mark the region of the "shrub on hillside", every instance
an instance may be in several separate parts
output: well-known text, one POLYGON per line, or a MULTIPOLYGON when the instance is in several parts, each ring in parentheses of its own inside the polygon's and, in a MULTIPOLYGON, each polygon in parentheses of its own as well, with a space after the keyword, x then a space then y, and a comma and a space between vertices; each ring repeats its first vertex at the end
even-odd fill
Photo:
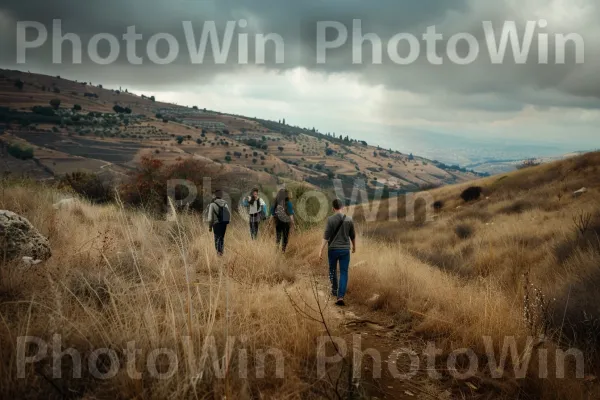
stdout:
POLYGON ((456 235, 461 239, 466 239, 472 236, 474 232, 474 231, 473 227, 467 224, 460 224, 456 226, 454 230, 456 235))
POLYGON ((20 144, 9 144, 7 150, 10 155, 16 158, 23 160, 28 160, 33 158, 34 156, 34 152, 33 148, 19 145, 20 144))
POLYGON ((57 109, 60 107, 61 101, 60 99, 53 99, 49 101, 50 106, 54 109, 56 110, 57 109))
POLYGON ((466 202, 474 201, 475 200, 479 199, 481 195, 483 190, 481 187, 477 187, 473 186, 466 189, 461 193, 460 197, 466 202))
POLYGON ((55 116, 56 114, 55 110, 53 107, 39 106, 36 106, 32 107, 32 112, 39 115, 48 116, 55 116))
POLYGON ((596 252, 600 253, 600 222, 600 214, 593 215, 588 213, 583 213, 574 218, 574 224, 572 234, 566 237, 561 241, 554 245, 554 257, 559 264, 564 264, 577 255, 587 252, 596 252))
POLYGON ((113 108, 114 111, 119 114, 131 114, 132 112, 132 110, 128 107, 123 107, 119 105, 115 105, 113 108))
POLYGON ((532 204, 526 201, 522 200, 518 200, 513 203, 499 210, 500 213, 509 214, 518 214, 522 213, 527 210, 531 209, 533 206, 532 204))
POLYGON ((435 210, 441 210, 443 208, 444 204, 444 202, 440 200, 434 202, 433 206, 435 210))
POLYGON ((167 211, 168 204, 167 199, 170 194, 175 201, 182 201, 188 198, 190 188, 184 185, 176 185, 177 180, 187 181, 195 187, 197 196, 189 201, 189 208, 196 211, 202 211, 204 203, 201 194, 205 190, 210 190, 202 186, 209 181, 205 178, 212 180, 218 180, 220 186, 225 187, 231 183, 229 176, 224 175, 219 167, 215 167, 208 162, 192 159, 182 160, 175 164, 167 166, 160 160, 145 155, 137 168, 118 188, 120 197, 126 205, 145 208, 148 212, 161 213, 167 211), (168 187, 171 182, 172 188, 168 187), (172 193, 167 192, 171 189, 172 193))
POLYGON ((597 289, 600 284, 600 273, 597 267, 600 260, 600 252, 596 251, 583 252, 569 262, 569 267, 577 271, 577 279, 569 285, 564 287, 561 293, 548 303, 548 321, 552 328, 559 330, 562 338, 571 346, 579 349, 585 353, 589 368, 597 364, 600 360, 600 293, 597 289))
POLYGON ((536 161, 536 159, 532 158, 533 159, 528 159, 524 161, 519 165, 518 164, 517 169, 523 169, 537 166, 541 164, 540 162, 536 161))
POLYGON ((162 211, 165 205, 167 189, 164 171, 164 163, 160 160, 145 156, 141 161, 135 172, 131 173, 128 180, 121 184, 118 189, 119 195, 124 204, 136 207, 143 207, 151 211, 162 211))
POLYGON ((111 201, 113 198, 113 189, 109 184, 105 182, 96 174, 84 172, 75 172, 70 174, 66 174, 60 181, 60 186, 64 187, 68 187, 78 194, 96 203, 105 203, 111 201))

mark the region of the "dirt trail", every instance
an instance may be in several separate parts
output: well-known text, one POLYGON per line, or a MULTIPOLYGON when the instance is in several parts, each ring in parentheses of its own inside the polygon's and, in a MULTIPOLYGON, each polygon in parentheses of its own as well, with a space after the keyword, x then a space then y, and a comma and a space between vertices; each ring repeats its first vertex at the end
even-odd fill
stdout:
POLYGON ((318 286, 318 294, 321 302, 340 325, 337 334, 344 338, 347 344, 348 361, 352 362, 352 348, 362 350, 362 360, 357 356, 354 378, 359 386, 359 392, 366 394, 369 399, 430 399, 449 399, 453 398, 451 393, 429 378, 422 353, 424 345, 421 339, 413 333, 410 318, 394 318, 390 315, 380 312, 373 312, 368 307, 352 303, 351 296, 347 300, 347 305, 343 307, 336 306, 333 298, 329 295, 330 287, 327 278, 322 276, 312 278, 318 286), (411 359, 408 352, 416 352, 420 360, 419 366, 411 368, 411 359), (375 362, 372 354, 379 355, 381 361, 375 362))

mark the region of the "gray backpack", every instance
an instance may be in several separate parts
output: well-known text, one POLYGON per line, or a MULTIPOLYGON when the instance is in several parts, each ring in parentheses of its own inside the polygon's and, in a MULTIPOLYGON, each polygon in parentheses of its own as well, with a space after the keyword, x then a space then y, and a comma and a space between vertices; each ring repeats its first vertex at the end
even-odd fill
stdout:
POLYGON ((290 216, 287 213, 284 206, 281 205, 277 205, 275 209, 275 215, 280 221, 285 223, 289 223, 291 220, 290 216))
POLYGON ((217 222, 220 223, 229 224, 230 220, 230 212, 228 206, 226 205, 222 207, 220 206, 215 202, 213 202, 217 207, 218 210, 217 215, 217 222))

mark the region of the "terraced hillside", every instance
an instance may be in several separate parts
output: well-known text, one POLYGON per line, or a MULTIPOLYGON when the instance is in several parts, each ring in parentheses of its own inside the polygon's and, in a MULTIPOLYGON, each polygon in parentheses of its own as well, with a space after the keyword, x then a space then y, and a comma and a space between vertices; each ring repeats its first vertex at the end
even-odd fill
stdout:
MULTIPOLYGON (((364 180, 370 192, 383 185, 392 192, 416 191, 422 188, 463 182, 476 178, 477 174, 412 155, 376 147, 343 136, 319 133, 315 128, 308 129, 286 124, 284 120, 277 122, 226 114, 204 108, 209 105, 186 107, 161 102, 152 96, 130 93, 124 88, 105 89, 100 85, 35 74, 5 70, 0 73, 0 139, 5 145, 14 144, 32 148, 39 174, 60 175, 78 170, 114 172, 118 176, 134 166, 141 156, 148 155, 168 162, 188 157, 198 157, 252 174, 258 182, 287 180, 304 181, 322 188, 331 187, 333 177, 352 184, 357 178, 364 180)), ((0 167, 14 174, 32 174, 31 168, 21 169, 18 162, 0 167)))

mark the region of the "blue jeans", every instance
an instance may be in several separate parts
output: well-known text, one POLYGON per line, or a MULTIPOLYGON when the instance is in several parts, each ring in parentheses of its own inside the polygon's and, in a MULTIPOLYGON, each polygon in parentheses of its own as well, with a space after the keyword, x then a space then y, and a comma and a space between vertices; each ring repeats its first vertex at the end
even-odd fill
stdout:
POLYGON ((343 298, 346 292, 348 277, 348 271, 350 260, 350 249, 328 249, 329 271, 329 275, 332 287, 332 292, 333 296, 337 296, 339 298, 343 298), (337 265, 339 261, 339 286, 338 282, 337 265))

